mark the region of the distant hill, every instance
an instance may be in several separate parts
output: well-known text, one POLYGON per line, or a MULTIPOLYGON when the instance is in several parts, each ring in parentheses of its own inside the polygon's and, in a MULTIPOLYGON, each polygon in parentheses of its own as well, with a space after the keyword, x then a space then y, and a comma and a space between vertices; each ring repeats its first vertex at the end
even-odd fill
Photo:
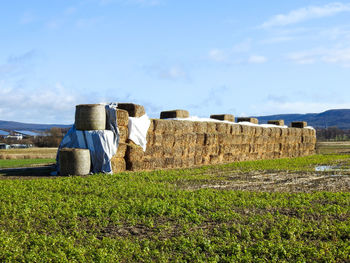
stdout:
POLYGON ((334 110, 330 110, 320 113, 298 114, 284 114, 264 116, 257 116, 259 123, 267 123, 268 120, 272 120, 283 119, 288 126, 292 121, 305 121, 311 126, 318 128, 337 127, 341 129, 350 129, 350 109, 336 109, 334 110))
POLYGON ((17 130, 38 131, 42 131, 50 129, 54 127, 64 128, 68 128, 72 126, 72 125, 52 124, 39 124, 25 123, 9 121, 4 121, 0 120, 0 129, 11 130, 17 130))
MULTIPOLYGON (((320 113, 296 114, 283 114, 264 116, 253 116, 259 119, 259 123, 267 123, 268 120, 272 120, 283 119, 288 126, 292 121, 306 121, 308 125, 312 126, 316 128, 337 127, 341 129, 350 129, 350 109, 337 109, 335 110, 330 110, 320 113)), ((45 131, 52 128, 52 127, 67 128, 71 127, 73 125, 53 124, 38 124, 24 123, 9 121, 0 121, 0 129, 11 130, 45 131)))

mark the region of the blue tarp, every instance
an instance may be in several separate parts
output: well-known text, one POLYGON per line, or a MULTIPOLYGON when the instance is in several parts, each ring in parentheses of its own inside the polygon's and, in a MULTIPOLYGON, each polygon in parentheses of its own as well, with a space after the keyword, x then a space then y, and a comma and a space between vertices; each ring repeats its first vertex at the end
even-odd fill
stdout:
POLYGON ((76 148, 89 149, 91 158, 91 173, 112 173, 111 158, 116 154, 119 141, 119 133, 117 125, 116 108, 116 104, 112 103, 113 104, 106 105, 106 109, 107 117, 106 122, 107 130, 102 130, 84 131, 76 130, 75 125, 71 128, 65 136, 60 144, 58 151, 56 160, 57 162, 57 170, 59 171, 58 163, 59 157, 59 150, 62 148, 76 148))

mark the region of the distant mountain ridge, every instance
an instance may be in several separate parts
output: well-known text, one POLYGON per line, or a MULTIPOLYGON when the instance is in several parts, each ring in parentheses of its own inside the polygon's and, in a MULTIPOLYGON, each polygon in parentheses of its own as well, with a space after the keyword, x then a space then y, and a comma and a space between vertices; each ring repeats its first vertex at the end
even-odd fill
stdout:
MULTIPOLYGON (((253 116, 259 119, 260 124, 267 123, 268 120, 274 120, 283 119, 288 126, 292 121, 306 121, 308 125, 317 128, 337 127, 341 129, 350 129, 350 109, 334 109, 319 113, 297 114, 282 114, 263 116, 253 116)), ((23 123, 11 121, 4 121, 0 120, 0 129, 11 130, 45 131, 52 128, 52 127, 67 128, 71 127, 73 125, 53 124, 41 124, 23 123)))
POLYGON ((41 124, 25 123, 10 121, 6 121, 0 120, 0 129, 11 130, 17 130, 36 131, 43 131, 48 130, 54 127, 64 128, 68 128, 72 126, 73 125, 54 124, 41 124))
POLYGON ((308 125, 316 128, 320 128, 337 127, 341 129, 350 129, 350 109, 333 109, 320 113, 296 114, 283 114, 264 116, 257 116, 259 123, 267 123, 268 120, 274 120, 283 119, 288 126, 292 121, 307 121, 308 125))

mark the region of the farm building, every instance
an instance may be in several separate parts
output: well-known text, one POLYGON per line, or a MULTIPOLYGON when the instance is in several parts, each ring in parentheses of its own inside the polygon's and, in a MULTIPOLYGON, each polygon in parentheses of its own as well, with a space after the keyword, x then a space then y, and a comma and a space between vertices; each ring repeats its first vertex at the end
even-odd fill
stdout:
POLYGON ((23 138, 35 137, 42 136, 42 134, 36 132, 23 130, 14 130, 14 132, 23 136, 23 138))

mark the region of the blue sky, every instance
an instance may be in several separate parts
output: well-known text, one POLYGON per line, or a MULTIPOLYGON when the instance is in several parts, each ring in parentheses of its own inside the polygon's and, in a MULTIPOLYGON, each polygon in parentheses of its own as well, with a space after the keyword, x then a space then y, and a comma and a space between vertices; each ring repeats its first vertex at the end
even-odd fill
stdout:
POLYGON ((242 1, 220 0, 216 1, 148 0, 25 0, 2 1, 0 9, 0 119, 36 123, 73 123, 75 104, 107 102, 132 102, 144 105, 149 116, 158 117, 161 110, 188 109, 191 115, 207 117, 211 114, 229 113, 238 116, 320 112, 336 108, 350 108, 350 2, 314 1, 264 1, 250 0, 242 1))

